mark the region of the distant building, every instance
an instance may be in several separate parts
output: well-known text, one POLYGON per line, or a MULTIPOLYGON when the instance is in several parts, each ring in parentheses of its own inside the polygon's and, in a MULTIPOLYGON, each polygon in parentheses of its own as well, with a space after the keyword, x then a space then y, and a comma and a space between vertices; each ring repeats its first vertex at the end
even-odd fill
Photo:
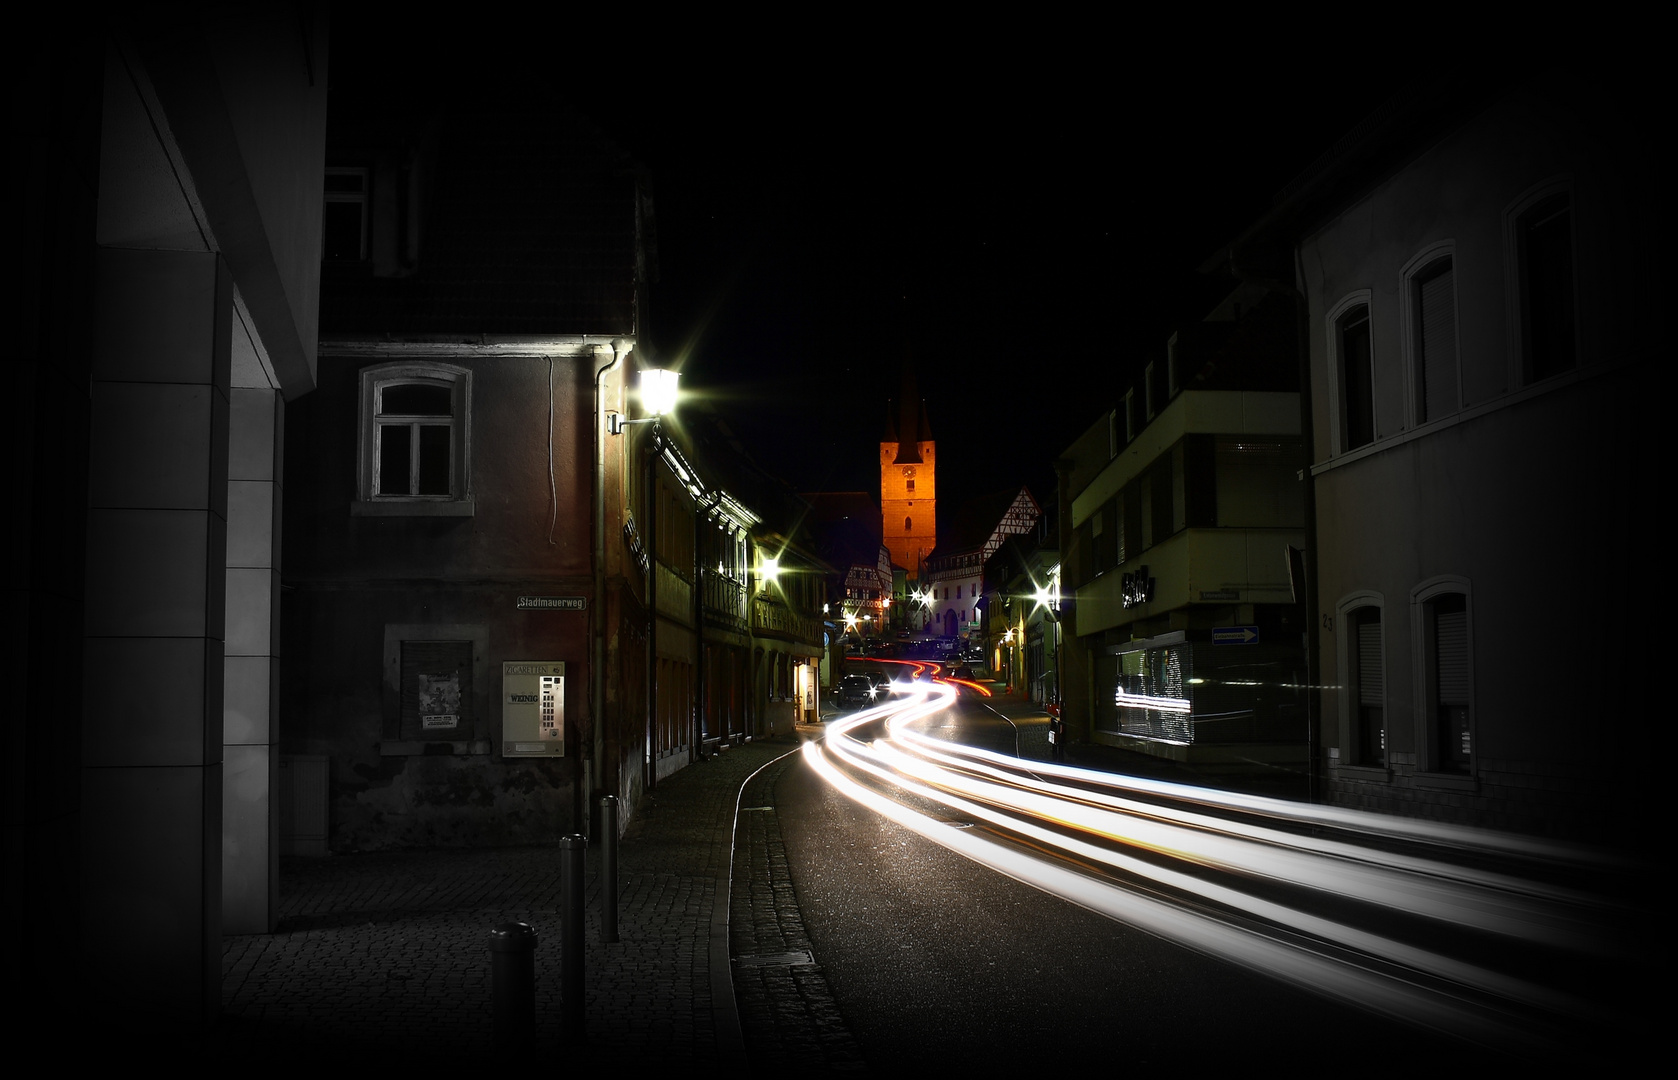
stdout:
POLYGON ((945 529, 938 547, 926 558, 920 605, 923 612, 922 631, 935 636, 968 639, 982 630, 980 608, 986 563, 1008 536, 1028 533, 1036 526, 1042 511, 1028 489, 1021 487, 967 500, 954 515, 947 515, 945 529))
POLYGON ((1007 536, 985 564, 981 604, 989 667, 992 677, 1003 682, 1009 691, 1045 705, 1061 702, 1064 694, 1061 673, 1070 604, 1063 603, 1061 554, 1058 542, 1058 515, 1051 506, 1028 532, 1007 536))
POLYGON ((889 418, 880 446, 881 512, 881 533, 892 563, 902 568, 910 582, 920 580, 923 562, 938 541, 937 518, 936 444, 932 438, 924 401, 918 396, 911 369, 906 366, 903 392, 896 415, 889 418))
MULTIPOLYGON (((827 615, 834 651, 842 661, 846 641, 859 646, 867 637, 879 635, 890 620, 894 581, 892 558, 879 533, 880 513, 872 497, 867 492, 832 492, 802 494, 809 508, 803 528, 809 544, 831 570, 828 588, 827 615)), ((824 674, 824 684, 831 685, 838 673, 831 662, 824 674)))

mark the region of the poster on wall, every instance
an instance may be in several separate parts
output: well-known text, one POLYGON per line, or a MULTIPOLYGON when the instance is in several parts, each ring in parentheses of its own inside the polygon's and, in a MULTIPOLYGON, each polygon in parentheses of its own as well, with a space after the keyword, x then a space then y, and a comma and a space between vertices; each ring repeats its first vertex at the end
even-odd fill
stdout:
POLYGON ((418 708, 423 730, 452 730, 458 727, 461 695, 458 676, 452 672, 438 674, 421 673, 418 677, 418 708))
POLYGON ((565 662, 507 661, 502 664, 503 725, 501 745, 503 757, 564 757, 564 704, 565 662))

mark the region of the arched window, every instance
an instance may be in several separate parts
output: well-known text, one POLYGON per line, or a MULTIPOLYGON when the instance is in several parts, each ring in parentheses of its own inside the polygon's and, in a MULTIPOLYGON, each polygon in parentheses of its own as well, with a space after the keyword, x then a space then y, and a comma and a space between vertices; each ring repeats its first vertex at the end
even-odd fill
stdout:
POLYGON ((1342 761, 1348 765, 1384 768, 1387 763, 1387 741, 1384 647, 1381 598, 1379 594, 1366 592, 1349 596, 1337 605, 1339 631, 1342 714, 1342 761))
POLYGON ((1343 314, 1335 325, 1341 387, 1341 404, 1343 447, 1349 451, 1374 441, 1373 377, 1368 306, 1358 306, 1343 314))
POLYGON ((1404 270, 1405 329, 1409 348, 1410 373, 1414 381, 1413 402, 1414 423, 1420 424, 1456 413, 1460 406, 1454 259, 1449 241, 1430 246, 1411 261, 1404 270))
POLYGON ((360 455, 357 514, 472 514, 470 483, 470 370, 452 365, 411 362, 400 362, 369 367, 361 372, 360 455))
POLYGON ((1435 773, 1468 777, 1474 772, 1473 692, 1470 597, 1466 578, 1439 578, 1417 587, 1411 598, 1412 622, 1419 637, 1417 655, 1421 657, 1418 694, 1422 745, 1426 750, 1425 770, 1435 773))
POLYGON ((906 533, 912 532, 912 522, 911 518, 906 516, 905 521, 904 529, 906 533))

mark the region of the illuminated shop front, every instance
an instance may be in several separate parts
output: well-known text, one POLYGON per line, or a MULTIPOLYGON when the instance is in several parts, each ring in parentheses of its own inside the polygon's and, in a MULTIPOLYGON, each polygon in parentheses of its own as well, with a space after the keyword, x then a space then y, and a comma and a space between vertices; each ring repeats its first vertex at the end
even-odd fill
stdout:
POLYGON ((1183 631, 1113 647, 1098 660, 1095 675, 1098 689, 1095 713, 1096 730, 1123 745, 1135 740, 1186 746, 1257 744, 1296 740, 1304 722, 1306 704, 1302 653, 1298 648, 1258 643, 1218 644, 1210 640, 1192 641, 1183 631))

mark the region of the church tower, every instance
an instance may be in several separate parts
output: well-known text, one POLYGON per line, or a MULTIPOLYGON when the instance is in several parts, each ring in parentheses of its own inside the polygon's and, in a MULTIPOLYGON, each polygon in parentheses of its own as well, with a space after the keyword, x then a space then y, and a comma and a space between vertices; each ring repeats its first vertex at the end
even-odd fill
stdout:
POLYGON ((887 427, 880 446, 881 481, 882 539, 894 564, 906 570, 909 581, 918 581, 922 562, 936 543, 936 458, 925 406, 917 391, 912 371, 906 364, 903 391, 894 417, 888 412, 887 427))

